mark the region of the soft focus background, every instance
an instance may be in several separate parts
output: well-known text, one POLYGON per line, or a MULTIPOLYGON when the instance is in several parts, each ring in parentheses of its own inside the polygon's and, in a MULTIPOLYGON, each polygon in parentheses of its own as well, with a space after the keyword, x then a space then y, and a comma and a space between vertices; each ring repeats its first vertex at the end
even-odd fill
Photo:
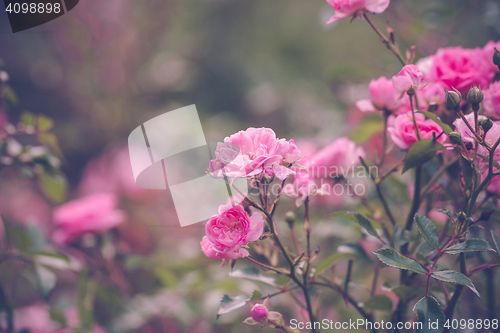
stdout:
MULTIPOLYGON (((162 113, 185 105, 196 104, 208 141, 218 141, 235 132, 250 127, 271 127, 280 138, 295 139, 305 147, 328 144, 333 139, 345 135, 363 145, 381 126, 367 121, 360 127, 358 113, 349 111, 357 100, 366 98, 368 80, 384 75, 390 77, 399 71, 400 65, 365 22, 344 20, 329 26, 324 24, 334 11, 323 1, 258 0, 250 1, 220 0, 147 0, 81 0, 75 9, 55 21, 23 32, 12 34, 5 14, 0 23, 0 56, 20 103, 6 110, 13 124, 25 110, 52 117, 63 156, 62 169, 68 180, 68 199, 103 190, 115 191, 120 197, 120 207, 128 212, 127 222, 120 226, 115 260, 124 266, 127 283, 122 289, 104 280, 97 284, 93 303, 95 323, 109 331, 172 332, 254 332, 256 328, 240 324, 248 315, 247 307, 216 319, 217 306, 222 294, 237 295, 259 289, 263 294, 274 289, 253 282, 228 278, 229 267, 220 269, 217 262, 202 255, 199 244, 203 233, 203 223, 181 229, 168 191, 140 190, 133 182, 125 144, 129 133, 141 123, 162 113)), ((488 40, 500 40, 500 1, 426 0, 412 1, 392 0, 387 12, 373 18, 382 29, 387 19, 394 29, 402 50, 414 43, 417 49, 417 58, 435 53, 438 48, 447 46, 482 47, 488 40)), ((66 310, 68 318, 72 318, 71 308, 77 293, 75 273, 63 273, 47 302, 41 300, 26 278, 15 279, 23 267, 0 265, 0 278, 6 286, 18 281, 8 292, 20 311, 16 318, 19 323, 31 317, 32 332, 45 332, 48 305, 66 310)), ((25 225, 34 224, 49 238, 53 229, 51 214, 54 205, 44 197, 36 185, 26 180, 17 172, 3 170, 0 174, 0 211, 9 219, 25 225)), ((315 232, 322 237, 321 252, 326 255, 341 244, 359 241, 361 232, 346 222, 332 223, 327 214, 341 208, 334 204, 314 211, 315 232)), ((358 318, 339 296, 328 293, 323 296, 327 303, 337 305, 321 318, 358 318)), ((272 302, 288 318, 301 318, 300 310, 282 306, 279 302, 287 302, 286 296, 280 296, 272 302)), ((363 285, 363 260, 372 261, 368 256, 355 265, 355 282, 363 285)), ((282 213, 295 208, 293 200, 287 199, 280 208, 282 213)))

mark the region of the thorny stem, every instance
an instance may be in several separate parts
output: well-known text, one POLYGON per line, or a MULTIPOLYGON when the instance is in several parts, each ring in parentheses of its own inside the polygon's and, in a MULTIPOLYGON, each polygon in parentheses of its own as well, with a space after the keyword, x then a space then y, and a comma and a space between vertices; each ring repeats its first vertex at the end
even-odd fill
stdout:
POLYGON ((371 27, 377 34, 380 38, 381 42, 395 55, 403 66, 407 65, 401 56, 400 52, 396 45, 391 42, 374 23, 365 12, 363 15, 366 20, 371 27))

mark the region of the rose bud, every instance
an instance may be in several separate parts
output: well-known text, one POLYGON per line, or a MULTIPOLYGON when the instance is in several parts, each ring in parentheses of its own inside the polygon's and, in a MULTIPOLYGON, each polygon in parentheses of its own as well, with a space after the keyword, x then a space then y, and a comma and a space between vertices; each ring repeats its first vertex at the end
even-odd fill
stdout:
POLYGON ((451 132, 449 135, 450 141, 455 144, 462 145, 463 143, 463 141, 460 134, 456 132, 451 132))
POLYGON ((495 49, 493 57, 493 63, 498 66, 499 70, 500 68, 500 51, 495 48, 494 51, 495 49))
POLYGON ((255 304, 251 310, 250 313, 251 317, 257 322, 261 322, 267 319, 269 312, 267 308, 267 307, 262 304, 255 304))
POLYGON ((453 87, 454 91, 450 91, 446 89, 445 88, 446 96, 446 104, 447 108, 452 109, 458 109, 456 108, 460 106, 461 99, 462 101, 462 96, 460 92, 454 88, 453 87))
POLYGON ((486 133, 492 128, 493 124, 492 120, 488 118, 487 119, 483 119, 478 122, 480 127, 484 130, 484 133, 486 133))
POLYGON ((479 109, 479 105, 483 100, 484 96, 480 88, 474 84, 469 90, 467 96, 467 102, 471 104, 472 106, 473 111, 478 111, 479 109))

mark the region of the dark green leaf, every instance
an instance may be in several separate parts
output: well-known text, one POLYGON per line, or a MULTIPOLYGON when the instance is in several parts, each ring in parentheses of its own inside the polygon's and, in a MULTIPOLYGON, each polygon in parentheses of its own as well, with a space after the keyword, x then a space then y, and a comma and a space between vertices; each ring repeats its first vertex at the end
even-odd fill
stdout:
POLYGON ((442 332, 444 327, 445 321, 445 316, 443 311, 437 300, 431 296, 421 298, 415 305, 412 311, 418 316, 418 322, 422 323, 422 329, 417 329, 417 333, 438 333, 442 332))
POLYGON ((500 237, 498 237, 498 235, 492 231, 491 232, 492 238, 496 249, 498 254, 500 254, 500 237))
POLYGON ((276 279, 275 281, 276 285, 281 286, 286 286, 290 280, 290 277, 289 277, 285 275, 279 275, 276 279))
POLYGON ((67 326, 67 322, 65 314, 61 309, 52 307, 54 308, 50 308, 49 311, 50 318, 53 322, 62 327, 66 327, 67 326))
POLYGON ((474 169, 471 163, 466 157, 461 154, 461 159, 460 157, 461 162, 461 166, 463 177, 465 190, 471 190, 472 184, 472 180, 474 172, 474 169))
POLYGON ((364 308, 372 310, 391 311, 393 307, 393 303, 391 299, 388 296, 384 295, 374 295, 363 304, 364 308))
POLYGON ((439 238, 437 230, 433 222, 426 217, 419 214, 415 214, 415 218, 414 219, 417 227, 419 231, 426 241, 437 250, 439 247, 439 238))
POLYGON ((229 276, 236 278, 241 278, 256 281, 262 282, 272 286, 277 286, 275 282, 275 277, 272 277, 261 274, 259 270, 257 268, 249 266, 239 270, 234 270, 233 272, 229 273, 229 276))
POLYGON ((31 255, 36 256, 42 256, 55 258, 63 260, 69 263, 70 261, 69 257, 61 253, 57 252, 48 251, 44 250, 40 250, 38 251, 34 251, 30 253, 31 255))
POLYGON ((400 254, 395 250, 391 248, 387 248, 379 250, 373 252, 382 262, 388 265, 396 268, 408 270, 421 274, 426 274, 426 271, 415 261, 409 258, 405 257, 400 254))
POLYGON ((436 114, 429 112, 421 111, 418 113, 421 113, 428 117, 430 119, 431 119, 442 128, 446 135, 452 132, 452 130, 450 126, 442 122, 436 114))
POLYGON ((486 251, 494 251, 494 250, 485 240, 481 239, 469 239, 464 242, 455 244, 455 245, 448 247, 445 251, 446 253, 451 254, 458 254, 462 252, 486 251))
POLYGON ((400 224, 396 224, 392 236, 394 244, 395 247, 399 247, 409 242, 411 238, 411 234, 408 230, 404 230, 401 226, 400 224))
POLYGON ((361 226, 371 235, 377 237, 375 238, 380 238, 377 232, 370 221, 365 217, 362 215, 358 213, 355 213, 355 216, 361 226))
POLYGON ((446 215, 453 221, 453 217, 452 214, 449 210, 443 209, 439 209, 438 211, 446 215))
POLYGON ((250 299, 250 301, 254 301, 259 299, 262 298, 262 294, 257 290, 254 290, 254 291, 250 299))
POLYGON ((21 252, 28 252, 31 248, 31 239, 29 234, 26 230, 21 228, 17 226, 10 226, 9 229, 11 239, 13 242, 15 246, 15 248, 21 252))
POLYGON ((456 283, 466 286, 472 290, 479 298, 480 296, 474 285, 472 283, 468 277, 461 273, 456 271, 448 270, 445 270, 441 271, 433 272, 432 275, 435 278, 445 282, 456 283))
POLYGON ((31 242, 31 246, 33 250, 38 250, 46 247, 47 243, 47 239, 45 235, 35 223, 29 223, 26 228, 26 230, 30 236, 31 242))
POLYGON ((92 309, 89 303, 88 296, 88 291, 90 282, 88 270, 82 270, 78 278, 77 305, 78 312, 79 316, 79 326, 78 328, 82 331, 87 332, 92 330, 94 318, 93 317, 92 309))
POLYGON ((420 244, 417 250, 417 252, 421 254, 425 257, 427 257, 437 250, 429 244, 429 243, 425 241, 421 244, 420 244))
POLYGON ((426 139, 415 142, 409 149, 405 159, 404 164, 403 173, 412 168, 422 165, 436 155, 437 151, 443 150, 444 152, 445 148, 442 144, 431 139, 426 139))
POLYGON ((246 304, 246 302, 250 300, 251 297, 250 297, 246 295, 242 295, 234 297, 234 298, 224 294, 220 302, 220 303, 217 316, 217 319, 220 315, 225 314, 242 307, 246 304))
POLYGON ((336 261, 345 256, 349 254, 348 252, 340 252, 333 254, 330 256, 321 261, 316 267, 315 275, 322 273, 325 270, 331 267, 336 261))
MULTIPOLYGON (((489 163, 489 157, 484 155, 478 154, 477 155, 477 156, 484 160, 484 161, 489 163)), ((493 160, 493 164, 496 168, 500 168, 500 163, 499 163, 495 160, 493 160)))

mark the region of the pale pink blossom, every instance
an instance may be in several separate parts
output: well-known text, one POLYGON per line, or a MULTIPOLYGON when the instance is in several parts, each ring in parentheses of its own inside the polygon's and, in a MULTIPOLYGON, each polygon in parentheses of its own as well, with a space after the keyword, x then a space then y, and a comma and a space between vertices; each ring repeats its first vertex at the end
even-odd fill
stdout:
POLYGON ((54 233, 53 237, 55 242, 62 244, 68 244, 83 234, 95 232, 104 232, 117 226, 125 220, 126 216, 125 212, 117 209, 117 197, 111 194, 99 193, 68 202, 55 208, 53 214, 53 222, 58 228, 54 233))
POLYGON ((295 172, 288 168, 301 159, 300 152, 295 144, 293 140, 277 139, 273 130, 268 128, 247 128, 249 129, 237 133, 225 138, 223 143, 218 143, 215 154, 217 159, 210 161, 210 170, 218 177, 225 175, 229 177, 240 178, 268 175, 266 176, 274 176, 282 180, 295 172))
POLYGON ((217 259, 235 259, 248 256, 249 252, 245 248, 249 242, 257 241, 263 232, 263 219, 259 212, 249 216, 241 205, 228 204, 219 206, 219 214, 211 217, 205 226, 206 236, 204 236, 201 243, 202 251, 207 257, 217 259))
POLYGON ((314 178, 330 178, 342 176, 355 166, 360 163, 360 157, 365 158, 365 150, 361 147, 357 146, 355 142, 346 137, 342 137, 335 140, 331 143, 314 154, 308 161, 306 167, 309 172, 309 175, 314 178))
MULTIPOLYGON (((393 142, 400 148, 405 150, 410 148, 412 144, 419 140, 418 139, 411 112, 397 116, 389 123, 388 130, 393 142)), ((441 134, 442 130, 440 126, 430 119, 425 119, 424 115, 419 113, 415 113, 415 118, 421 139, 433 139, 433 134, 437 137, 441 134)), ((446 140, 446 135, 441 135, 437 141, 443 144, 446 140)))
POLYGON ((460 47, 451 47, 440 49, 432 58, 432 65, 430 69, 428 79, 432 82, 441 82, 449 89, 455 88, 461 92, 463 96, 466 96, 468 91, 473 84, 477 84, 483 89, 487 88, 494 77, 494 73, 491 68, 492 59, 487 60, 485 54, 480 48, 468 49, 460 47))
POLYGON ((406 92, 412 89, 415 90, 420 89, 423 81, 424 75, 416 65, 410 64, 412 65, 405 65, 400 71, 397 75, 392 77, 392 82, 394 86, 398 91, 402 92, 406 92))
POLYGON ((367 12, 378 13, 382 13, 388 6, 391 0, 327 0, 327 3, 335 9, 335 14, 331 17, 327 23, 328 24, 332 23, 345 18, 355 15, 362 20, 362 15, 367 12))
POLYGON ((482 105, 484 110, 484 114, 496 120, 500 120, 500 81, 496 81, 490 85, 487 89, 483 90, 484 97, 482 105))
POLYGON ((396 113, 404 106, 409 105, 409 99, 406 95, 400 98, 400 91, 395 88, 391 80, 383 76, 375 80, 371 80, 368 86, 369 95, 369 99, 361 100, 356 103, 356 107, 361 111, 365 112, 381 110, 396 113))

